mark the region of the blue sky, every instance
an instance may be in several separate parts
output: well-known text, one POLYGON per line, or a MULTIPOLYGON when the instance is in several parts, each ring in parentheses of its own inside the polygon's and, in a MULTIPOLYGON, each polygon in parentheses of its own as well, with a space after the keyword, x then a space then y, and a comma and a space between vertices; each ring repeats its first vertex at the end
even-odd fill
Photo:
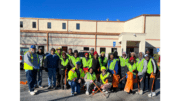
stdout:
POLYGON ((47 0, 20 0, 20 17, 42 18, 46 18, 65 19, 92 20, 106 20, 108 17, 110 21, 115 21, 118 19, 121 21, 125 21, 134 17, 138 16, 142 14, 160 14, 160 0, 96 0, 47 0))

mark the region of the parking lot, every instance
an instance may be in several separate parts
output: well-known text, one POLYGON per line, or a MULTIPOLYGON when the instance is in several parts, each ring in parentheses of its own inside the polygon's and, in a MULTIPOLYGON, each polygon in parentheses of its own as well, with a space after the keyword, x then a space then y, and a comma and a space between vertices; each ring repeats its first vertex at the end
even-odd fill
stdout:
MULTIPOLYGON (((106 98, 103 94, 99 92, 93 96, 91 95, 85 95, 84 91, 81 91, 81 93, 82 94, 71 97, 73 96, 69 95, 71 94, 71 90, 70 89, 66 90, 56 89, 58 90, 49 90, 47 89, 48 83, 48 77, 47 72, 43 71, 43 75, 42 84, 44 87, 45 88, 37 88, 38 92, 36 95, 32 96, 29 94, 28 89, 28 85, 20 85, 20 100, 23 101, 56 101, 60 100, 65 101, 101 101, 99 100, 108 101, 160 101, 160 79, 157 79, 156 84, 156 95, 158 95, 152 98, 150 98, 146 95, 150 93, 148 92, 147 91, 147 87, 145 93, 143 95, 133 94, 127 94, 127 93, 123 91, 119 91, 115 93, 110 93, 108 98, 106 98)), ((25 72, 26 71, 22 70, 20 72, 20 80, 22 81, 26 81, 25 72)), ((137 91, 137 89, 134 89, 134 91, 137 91)), ((106 96, 108 96, 107 94, 106 96)))

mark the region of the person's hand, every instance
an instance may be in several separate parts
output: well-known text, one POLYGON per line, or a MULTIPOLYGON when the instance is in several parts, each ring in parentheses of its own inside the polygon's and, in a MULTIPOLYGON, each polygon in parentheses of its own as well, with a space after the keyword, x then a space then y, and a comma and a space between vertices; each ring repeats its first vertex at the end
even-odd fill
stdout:
POLYGON ((81 83, 81 79, 80 80, 79 78, 78 83, 81 83))
POLYGON ((93 83, 93 80, 91 80, 90 83, 93 83))
POLYGON ((155 72, 154 74, 153 72, 153 76, 156 76, 155 72))

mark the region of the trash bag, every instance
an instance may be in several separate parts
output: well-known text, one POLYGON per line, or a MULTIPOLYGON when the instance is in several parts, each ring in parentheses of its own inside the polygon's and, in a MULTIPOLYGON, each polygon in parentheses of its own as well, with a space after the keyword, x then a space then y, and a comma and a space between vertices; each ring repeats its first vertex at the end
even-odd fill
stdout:
POLYGON ((133 89, 133 79, 134 81, 133 77, 133 73, 128 71, 127 74, 128 75, 127 78, 126 84, 124 90, 125 91, 129 93, 131 89, 132 91, 133 89))
POLYGON ((112 84, 114 88, 117 88, 119 83, 120 76, 118 75, 113 74, 113 80, 112 84))

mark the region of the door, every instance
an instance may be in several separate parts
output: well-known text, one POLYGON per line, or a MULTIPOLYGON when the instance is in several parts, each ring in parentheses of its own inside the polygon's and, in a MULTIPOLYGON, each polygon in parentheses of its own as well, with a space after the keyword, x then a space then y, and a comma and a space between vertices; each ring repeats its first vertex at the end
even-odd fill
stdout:
POLYGON ((133 52, 134 52, 134 48, 127 48, 127 53, 126 51, 127 57, 130 57, 130 53, 133 52))
POLYGON ((67 46, 62 46, 62 50, 66 52, 67 54, 67 46))

